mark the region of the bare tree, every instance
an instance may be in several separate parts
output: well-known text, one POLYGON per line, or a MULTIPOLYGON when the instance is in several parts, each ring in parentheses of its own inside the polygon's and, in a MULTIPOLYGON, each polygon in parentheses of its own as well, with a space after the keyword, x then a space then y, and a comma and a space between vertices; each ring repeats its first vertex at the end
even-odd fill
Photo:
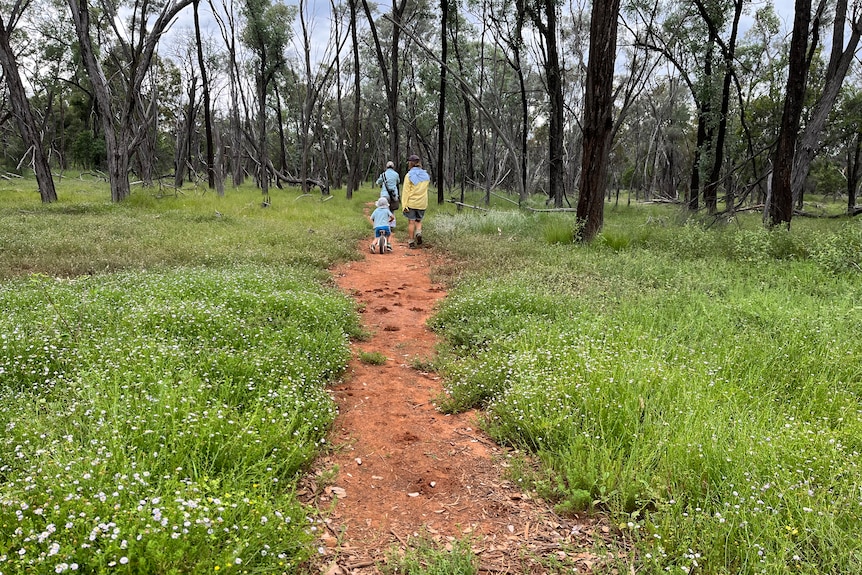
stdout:
POLYGON ((0 13, 0 62, 12 102, 12 114, 24 140, 32 152, 32 162, 42 202, 49 203, 58 200, 48 161, 22 80, 19 74, 18 64, 10 40, 11 34, 23 12, 30 4, 30 0, 16 0, 9 13, 7 21, 0 13))
MULTIPOLYGON (((103 129, 107 151, 107 162, 113 202, 123 201, 130 193, 129 170, 131 155, 147 135, 147 126, 140 126, 141 108, 145 117, 150 117, 154 113, 152 101, 145 105, 140 98, 141 90, 149 70, 157 44, 177 14, 194 0, 170 0, 158 5, 148 3, 136 4, 130 19, 131 23, 130 30, 121 33, 117 18, 110 18, 125 61, 121 67, 124 93, 114 100, 110 85, 95 51, 91 34, 91 21, 89 4, 77 0, 67 0, 77 32, 82 59, 91 83, 103 129)), ((100 0, 100 8, 113 15, 115 4, 100 0)))
MULTIPOLYGON (((522 4, 524 9, 538 30, 542 39, 543 63, 550 105, 549 116, 548 148, 549 158, 549 183, 548 196, 556 208, 562 208, 564 191, 562 184, 564 180, 563 151, 563 117, 564 107, 562 85, 562 73, 557 42, 557 0, 527 0, 522 4)), ((613 0, 618 8, 619 4, 618 0, 613 0)), ((614 29, 614 39, 616 28, 615 24, 614 29)))

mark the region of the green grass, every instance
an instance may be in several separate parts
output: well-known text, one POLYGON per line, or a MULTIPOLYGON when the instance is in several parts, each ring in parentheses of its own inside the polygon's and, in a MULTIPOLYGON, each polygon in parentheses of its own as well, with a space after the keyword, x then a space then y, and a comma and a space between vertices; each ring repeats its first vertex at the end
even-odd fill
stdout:
POLYGON ((471 549, 468 541, 457 541, 448 549, 441 549, 430 540, 413 538, 411 542, 412 546, 403 552, 393 551, 387 554, 387 562, 382 567, 383 573, 393 575, 476 575, 479 571, 478 559, 471 549))
POLYGON ((385 355, 379 352, 360 352, 359 358, 361 362, 366 364, 373 365, 384 365, 387 359, 385 355))
POLYGON ((609 209, 602 238, 588 246, 547 242, 542 217, 523 214, 441 215, 433 221, 441 245, 462 263, 447 274, 457 285, 430 324, 450 342, 452 357, 440 367, 449 384, 445 409, 486 408, 486 429, 498 440, 533 452, 543 464, 543 472, 518 478, 555 501, 558 511, 610 513, 635 552, 625 555, 638 572, 767 573, 862 573, 862 548, 856 531, 862 523, 862 478, 858 464, 862 433, 862 326, 860 319, 862 222, 798 220, 791 231, 765 231, 754 217, 707 229, 694 221, 679 226, 676 213, 664 207, 609 209))
POLYGON ((303 196, 296 190, 271 190, 272 205, 262 209, 259 192, 250 186, 228 191, 221 199, 211 191, 188 189, 178 196, 157 197, 154 190, 136 188, 128 201, 112 205, 107 185, 65 180, 58 182, 58 203, 42 206, 36 193, 0 187, 0 280, 36 272, 56 276, 72 276, 130 269, 149 269, 193 265, 222 267, 241 264, 304 265, 323 269, 335 261, 355 258, 355 240, 370 234, 361 213, 362 202, 373 200, 373 190, 363 190, 353 202, 345 201, 342 191, 325 202, 319 194, 303 196))
POLYGON ((0 572, 6 574, 67 572, 108 573, 306 572, 305 562, 314 552, 314 515, 294 495, 298 480, 322 446, 336 409, 324 386, 339 376, 350 357, 348 340, 361 334, 353 302, 334 288, 325 267, 356 255, 354 243, 371 232, 361 215, 363 199, 377 196, 369 189, 352 202, 273 189, 273 206, 263 209, 254 189, 229 190, 224 198, 189 189, 176 197, 160 197, 140 189, 125 203, 113 205, 104 186, 63 181, 59 188, 60 202, 43 207, 32 190, 0 189, 0 308, 0 497, 0 572))
MULTIPOLYGON (((445 409, 486 408, 485 428, 497 439, 535 454, 542 467, 517 478, 551 499, 559 512, 607 513, 618 526, 620 572, 777 573, 862 573, 862 484, 859 467, 862 403, 862 221, 796 219, 792 231, 764 231, 757 216, 740 216, 725 225, 684 218, 669 206, 606 206, 603 235, 589 246, 572 243, 575 215, 521 213, 495 197, 491 213, 456 212, 453 206, 434 206, 422 231, 449 260, 435 270, 436 279, 450 282, 452 293, 430 323, 449 342, 432 364, 449 382, 445 409)), ((224 198, 192 188, 172 197, 141 189, 117 206, 103 184, 65 179, 58 186, 60 201, 43 207, 32 182, 0 183, 0 457, 0 573, 57 572, 212 573, 218 571, 300 573, 313 550, 314 518, 293 494, 297 481, 319 449, 335 410, 324 386, 340 374, 349 358, 348 339, 362 336, 353 304, 332 286, 327 267, 356 256, 356 241, 371 235, 361 204, 376 198, 376 190, 364 189, 354 201, 273 189, 271 207, 263 208, 253 187, 229 190, 224 198)), ((466 546, 447 551, 421 544, 390 564, 403 573, 469 573, 476 565, 466 546)))

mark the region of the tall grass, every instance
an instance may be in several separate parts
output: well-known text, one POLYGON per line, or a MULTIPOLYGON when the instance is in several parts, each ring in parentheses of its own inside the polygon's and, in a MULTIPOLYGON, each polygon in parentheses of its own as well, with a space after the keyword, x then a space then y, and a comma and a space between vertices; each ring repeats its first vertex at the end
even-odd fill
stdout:
POLYGON ((232 190, 223 198, 193 192, 164 199, 139 190, 125 204, 110 204, 107 191, 90 185, 77 190, 66 181, 57 204, 42 207, 31 193, 0 189, 0 265, 5 279, 0 285, 0 472, 0 573, 263 573, 297 573, 313 551, 315 523, 294 493, 302 472, 321 447, 336 410, 324 386, 340 374, 349 358, 348 339, 361 331, 351 300, 327 285, 326 265, 355 255, 355 240, 369 232, 361 216, 362 196, 352 203, 273 190, 273 205, 263 209, 253 189, 232 190))
POLYGON ((157 196, 158 190, 136 189, 127 201, 112 205, 108 186, 63 179, 58 186, 59 202, 42 206, 37 193, 0 188, 0 279, 31 273, 65 276, 110 272, 125 269, 148 269, 186 265, 227 266, 245 263, 288 265, 297 263, 324 268, 335 260, 355 257, 355 241, 366 233, 367 222, 361 216, 362 203, 375 197, 372 190, 363 190, 352 203, 343 198, 343 192, 325 199, 318 193, 302 195, 296 190, 272 190, 270 207, 262 208, 260 193, 250 186, 228 191, 221 199, 211 191, 187 189, 175 196, 157 196))
POLYGON ((740 221, 733 227, 707 229, 694 223, 678 226, 675 215, 628 209, 610 213, 604 234, 615 239, 581 246, 545 242, 538 217, 517 216, 501 234, 513 238, 503 245, 474 221, 483 216, 449 216, 443 228, 451 239, 441 241, 470 270, 457 276, 459 284, 430 324, 448 338, 455 358, 444 367, 448 383, 447 409, 487 408, 486 427, 498 440, 536 452, 548 474, 533 485, 557 502, 560 512, 606 512, 616 518, 620 535, 633 544, 634 553, 623 554, 638 572, 769 573, 862 573, 862 550, 857 531, 862 522, 862 486, 858 459, 862 446, 862 322, 858 321, 862 280, 857 267, 862 253, 854 249, 861 229, 859 221, 839 224, 800 223, 793 232, 768 232, 755 221, 740 221))

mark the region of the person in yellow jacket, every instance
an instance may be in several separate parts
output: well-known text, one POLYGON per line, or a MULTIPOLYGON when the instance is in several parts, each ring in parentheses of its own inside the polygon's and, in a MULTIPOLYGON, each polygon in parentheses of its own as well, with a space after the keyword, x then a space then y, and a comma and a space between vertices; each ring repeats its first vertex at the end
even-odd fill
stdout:
POLYGON ((422 168, 420 156, 413 154, 408 159, 408 172, 405 177, 401 196, 402 210, 408 221, 408 248, 414 248, 422 245, 422 220, 428 204, 428 188, 430 181, 430 177, 427 171, 422 168))

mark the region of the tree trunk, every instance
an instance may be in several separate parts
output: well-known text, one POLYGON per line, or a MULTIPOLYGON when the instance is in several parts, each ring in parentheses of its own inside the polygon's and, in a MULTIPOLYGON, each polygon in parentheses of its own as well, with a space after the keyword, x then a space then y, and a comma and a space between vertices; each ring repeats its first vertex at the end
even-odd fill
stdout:
POLYGON ((441 14, 441 55, 439 101, 437 124, 438 138, 437 161, 437 196, 438 204, 444 204, 445 186, 444 156, 445 136, 445 114, 446 78, 448 47, 448 36, 447 27, 449 15, 449 0, 440 0, 441 14))
POLYGON ((564 104, 562 92, 562 71, 560 66, 557 42, 557 0, 544 0, 539 8, 527 2, 525 6, 541 36, 544 44, 543 63, 549 100, 549 130, 548 135, 549 179, 548 196, 556 208, 563 207, 563 118, 564 104))
POLYGON ((360 138, 361 84, 361 73, 358 38, 358 20, 356 7, 358 0, 349 0, 351 24, 351 36, 353 56, 354 74, 353 113, 351 131, 351 142, 349 154, 349 171, 346 196, 350 200, 354 191, 359 189, 361 181, 360 168, 362 149, 360 138))
MULTIPOLYGON (((20 77, 14 52, 11 47, 10 40, 11 31, 0 14, 0 61, 12 102, 12 112, 25 143, 29 145, 33 152, 33 167, 42 203, 50 203, 58 200, 48 160, 41 142, 26 92, 20 77)), ((9 20, 10 28, 15 18, 14 14, 9 20)))
MULTIPOLYGON (((717 212, 717 198, 724 158, 724 146, 726 138, 730 95, 735 49, 740 19, 743 7, 743 0, 734 0, 734 14, 730 38, 724 47, 723 53, 724 65, 724 73, 721 96, 720 109, 715 141, 713 145, 713 162, 708 181, 704 190, 704 200, 710 214, 717 212)), ((717 38, 718 34, 714 23, 708 16, 707 11, 699 0, 698 5, 710 30, 710 35, 717 38)), ((727 205, 732 206, 734 202, 730 201, 727 205)))
POLYGON ((820 147, 820 136, 837 99, 843 82, 854 59, 862 30, 862 11, 859 12, 851 27, 851 35, 845 48, 843 44, 847 5, 847 0, 838 0, 833 30, 830 60, 826 70, 825 85, 806 124, 797 148, 793 166, 791 184, 794 201, 800 202, 805 182, 809 173, 811 164, 820 147))
POLYGON ((590 48, 587 72, 584 118, 583 153, 580 194, 577 206, 577 217, 582 226, 579 230, 578 241, 588 242, 597 236, 603 225, 604 194, 607 184, 607 167, 613 128, 613 79, 620 0, 609 0, 605 2, 594 2, 591 15, 590 48))
POLYGON ((808 45, 809 26, 811 18, 811 0, 796 0, 794 22, 789 55, 789 68, 785 100, 773 165, 772 194, 771 201, 768 207, 768 226, 772 227, 786 224, 789 230, 793 209, 793 202, 791 182, 792 170, 796 145, 804 102, 804 96, 807 78, 807 60, 806 56, 808 45))
POLYGON ((147 10, 153 7, 148 4, 138 5, 133 20, 146 24, 146 30, 137 30, 141 35, 131 50, 129 68, 123 76, 125 80, 123 100, 115 111, 108 81, 92 46, 89 8, 86 2, 80 4, 78 0, 67 0, 78 37, 82 60, 92 85, 106 143, 108 169, 111 187, 112 201, 117 202, 122 201, 130 195, 128 172, 131 154, 144 136, 146 128, 134 124, 143 117, 150 117, 146 111, 140 117, 135 114, 143 110, 138 101, 143 83, 147 75, 159 39, 178 13, 194 0, 171 0, 159 6, 157 18, 153 21, 147 19, 147 10))
POLYGON ((188 93, 188 103, 181 136, 178 130, 178 141, 176 159, 176 167, 174 177, 174 181, 175 187, 180 188, 182 187, 187 169, 187 165, 191 157, 191 143, 193 138, 193 134, 195 117, 194 109, 196 97, 196 79, 193 75, 189 82, 188 93))
POLYGON ((859 185, 860 177, 862 177, 862 170, 860 170, 860 160, 862 160, 862 131, 857 131, 854 137, 854 141, 852 146, 848 146, 847 153, 847 165, 848 169, 847 184, 847 214, 854 214, 857 198, 857 192, 859 185))
POLYGON ((401 19, 407 4, 406 0, 392 0, 392 9, 390 17, 393 26, 390 50, 388 61, 383 52, 375 24, 367 0, 363 0, 363 7, 370 26, 375 48, 385 87, 387 100, 387 114, 389 121, 389 156, 394 160, 399 157, 400 137, 398 118, 399 90, 400 83, 399 58, 401 27, 401 19))
POLYGON ((269 187, 269 161, 267 145, 266 122, 266 93, 267 89, 266 70, 266 62, 265 58, 261 57, 258 79, 257 93, 258 99, 258 140, 257 144, 258 148, 258 182, 263 198, 263 203, 265 206, 270 204, 269 187))
POLYGON ((206 150, 206 158, 208 181, 208 185, 210 189, 214 189, 216 185, 215 178, 215 157, 211 114, 210 91, 206 66, 204 58, 200 29, 199 14, 199 6, 200 0, 194 0, 194 21, 198 60, 202 81, 204 122, 205 126, 206 150))

